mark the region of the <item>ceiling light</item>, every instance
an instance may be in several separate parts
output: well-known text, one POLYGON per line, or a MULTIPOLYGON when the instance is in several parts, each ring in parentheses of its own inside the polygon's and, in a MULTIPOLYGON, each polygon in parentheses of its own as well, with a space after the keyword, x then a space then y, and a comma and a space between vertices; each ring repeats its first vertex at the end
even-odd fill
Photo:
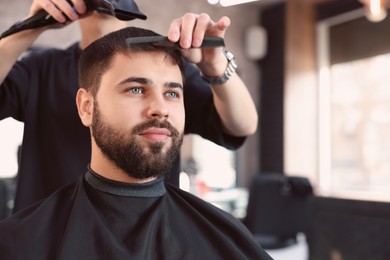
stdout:
POLYGON ((219 0, 208 0, 208 3, 213 5, 218 4, 219 0))
POLYGON ((388 0, 362 0, 365 6, 365 11, 367 19, 372 22, 379 22, 385 19, 387 15, 387 10, 388 0))
POLYGON ((220 5, 225 7, 230 6, 246 3, 255 1, 259 1, 257 0, 219 0, 220 5))

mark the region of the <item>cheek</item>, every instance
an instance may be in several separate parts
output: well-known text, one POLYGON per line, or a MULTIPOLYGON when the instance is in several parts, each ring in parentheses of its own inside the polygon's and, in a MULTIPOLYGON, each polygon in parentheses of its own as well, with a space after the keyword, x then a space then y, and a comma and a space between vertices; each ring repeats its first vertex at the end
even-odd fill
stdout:
POLYGON ((140 106, 122 106, 118 104, 116 105, 112 105, 108 107, 107 108, 107 112, 106 116, 111 123, 123 129, 129 130, 135 125, 141 122, 142 120, 142 114, 143 112, 140 106))
POLYGON ((185 119, 185 111, 183 106, 178 106, 180 107, 176 107, 173 111, 172 116, 174 120, 176 127, 175 125, 176 129, 180 132, 182 132, 184 131, 185 119))

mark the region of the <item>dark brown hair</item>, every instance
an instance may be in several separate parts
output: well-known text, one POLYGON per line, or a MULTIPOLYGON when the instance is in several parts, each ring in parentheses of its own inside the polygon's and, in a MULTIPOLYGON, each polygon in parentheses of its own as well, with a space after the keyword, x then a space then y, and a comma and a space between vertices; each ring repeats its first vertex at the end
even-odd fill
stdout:
POLYGON ((128 38, 152 36, 160 36, 160 35, 150 30, 134 27, 129 27, 110 33, 95 41, 82 51, 79 61, 79 86, 86 89, 95 97, 99 88, 102 76, 109 67, 113 57, 119 53, 126 55, 136 52, 164 52, 171 61, 179 66, 184 80, 183 60, 180 49, 171 44, 161 45, 149 43, 138 44, 132 45, 128 45, 126 41, 128 38))

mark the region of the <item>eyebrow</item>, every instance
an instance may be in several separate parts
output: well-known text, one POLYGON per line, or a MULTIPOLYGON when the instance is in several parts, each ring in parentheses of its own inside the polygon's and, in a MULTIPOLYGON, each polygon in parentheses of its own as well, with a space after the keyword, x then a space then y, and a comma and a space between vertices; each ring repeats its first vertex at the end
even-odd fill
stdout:
MULTIPOLYGON (((146 84, 150 85, 153 84, 152 80, 146 78, 140 77, 129 77, 118 83, 117 86, 124 85, 122 84, 130 83, 134 82, 142 84, 146 84)), ((183 89, 183 88, 182 84, 175 82, 168 82, 164 84, 165 87, 174 88, 179 88, 183 89)))

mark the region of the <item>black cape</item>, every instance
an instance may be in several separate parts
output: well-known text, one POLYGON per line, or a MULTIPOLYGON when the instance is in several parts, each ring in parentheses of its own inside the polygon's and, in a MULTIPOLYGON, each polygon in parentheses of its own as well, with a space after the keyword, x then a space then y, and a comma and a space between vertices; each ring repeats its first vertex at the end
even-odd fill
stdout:
POLYGON ((229 259, 272 259, 254 240, 253 237, 243 224, 231 215, 193 195, 164 182, 162 178, 145 184, 127 184, 108 180, 89 170, 86 174, 77 181, 57 191, 47 199, 21 211, 0 223, 0 259, 24 260, 29 259, 70 259, 116 260, 125 259, 229 259))

